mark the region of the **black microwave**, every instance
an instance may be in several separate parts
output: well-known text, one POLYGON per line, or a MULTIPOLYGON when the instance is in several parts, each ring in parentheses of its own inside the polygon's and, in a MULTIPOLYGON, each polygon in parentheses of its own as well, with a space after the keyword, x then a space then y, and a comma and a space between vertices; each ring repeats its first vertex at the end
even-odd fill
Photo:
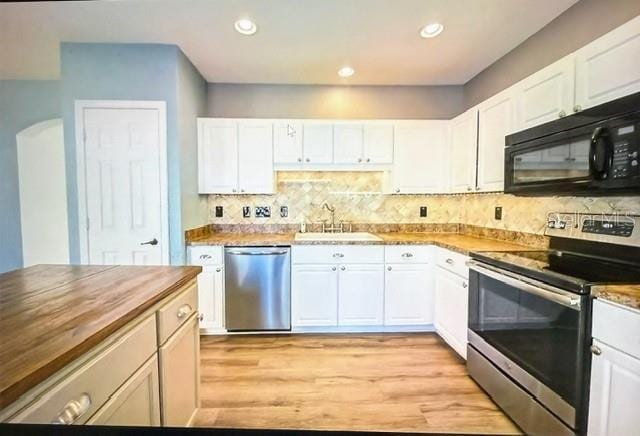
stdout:
POLYGON ((505 152, 505 192, 517 195, 573 195, 592 196, 615 195, 640 195, 640 92, 596 107, 507 136, 505 152))

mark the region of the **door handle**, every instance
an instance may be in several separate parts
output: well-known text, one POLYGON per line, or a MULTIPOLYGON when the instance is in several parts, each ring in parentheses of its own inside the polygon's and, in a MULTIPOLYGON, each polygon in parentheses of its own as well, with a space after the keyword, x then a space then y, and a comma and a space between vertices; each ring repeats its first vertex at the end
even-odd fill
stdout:
POLYGON ((152 239, 152 240, 141 243, 140 245, 151 245, 153 246, 158 245, 159 242, 158 241, 156 238, 152 239))

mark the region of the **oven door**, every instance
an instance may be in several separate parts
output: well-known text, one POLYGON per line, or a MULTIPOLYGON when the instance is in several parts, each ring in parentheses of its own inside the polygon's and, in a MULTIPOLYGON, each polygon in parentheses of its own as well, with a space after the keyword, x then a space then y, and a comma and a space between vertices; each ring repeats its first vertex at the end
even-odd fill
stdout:
POLYGON ((582 296, 482 263, 470 262, 469 308, 469 341, 471 345, 525 389, 538 401, 568 425, 576 430, 580 425, 584 396, 585 360, 589 354, 586 345, 588 330, 586 313, 589 305, 588 296, 582 296))

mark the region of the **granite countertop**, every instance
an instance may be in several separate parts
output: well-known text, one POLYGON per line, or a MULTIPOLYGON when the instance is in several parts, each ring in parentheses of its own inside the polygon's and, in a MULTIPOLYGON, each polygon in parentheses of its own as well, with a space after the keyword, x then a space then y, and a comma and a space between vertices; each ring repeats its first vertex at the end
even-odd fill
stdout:
POLYGON ((222 232, 213 233, 192 239, 186 244, 191 246, 206 245, 243 246, 260 245, 352 245, 356 244, 373 245, 424 245, 431 244, 455 251, 467 255, 473 251, 515 251, 536 249, 528 246, 498 240, 460 234, 435 232, 431 233, 403 232, 372 233, 382 239, 378 241, 295 241, 295 233, 247 233, 222 232))
POLYGON ((177 291, 200 273, 202 267, 138 266, 95 266, 39 265, 2 274, 0 278, 0 409, 9 405, 30 389, 42 382, 59 370, 94 347, 110 335, 166 297, 177 291))
POLYGON ((640 284, 635 285, 631 284, 629 285, 616 285, 598 286, 594 287, 592 294, 597 298, 620 304, 632 308, 640 310, 640 284))

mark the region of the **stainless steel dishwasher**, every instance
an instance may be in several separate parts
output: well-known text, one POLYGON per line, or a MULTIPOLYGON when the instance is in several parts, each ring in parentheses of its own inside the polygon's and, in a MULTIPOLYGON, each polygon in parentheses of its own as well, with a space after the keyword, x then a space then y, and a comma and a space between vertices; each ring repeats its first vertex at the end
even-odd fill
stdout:
POLYGON ((291 330, 290 280, 290 247, 226 247, 225 252, 225 302, 226 330, 234 331, 291 330))

